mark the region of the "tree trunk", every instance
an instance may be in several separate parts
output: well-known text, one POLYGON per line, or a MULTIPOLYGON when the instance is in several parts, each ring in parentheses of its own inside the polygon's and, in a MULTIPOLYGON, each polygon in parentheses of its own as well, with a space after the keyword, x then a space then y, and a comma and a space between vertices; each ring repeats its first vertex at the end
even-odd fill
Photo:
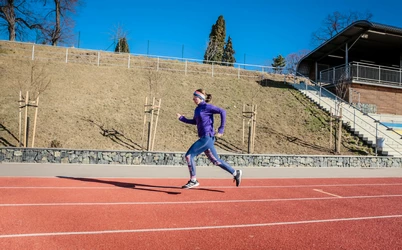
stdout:
POLYGON ((55 4, 56 16, 56 23, 54 33, 53 31, 52 44, 53 46, 57 46, 58 41, 60 37, 61 32, 60 21, 61 11, 60 4, 60 0, 54 0, 55 4))

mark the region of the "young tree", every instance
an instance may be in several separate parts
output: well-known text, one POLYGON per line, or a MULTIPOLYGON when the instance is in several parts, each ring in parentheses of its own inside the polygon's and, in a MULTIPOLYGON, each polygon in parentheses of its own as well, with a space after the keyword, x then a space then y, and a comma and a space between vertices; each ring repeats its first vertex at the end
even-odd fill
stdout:
POLYGON ((370 20, 373 16, 372 12, 367 11, 366 13, 362 13, 354 11, 349 11, 349 13, 341 13, 337 11, 328 15, 322 22, 322 26, 316 31, 312 33, 312 37, 311 41, 313 45, 319 45, 323 43, 337 34, 342 30, 352 23, 358 20, 370 20))
POLYGON ((54 46, 61 42, 67 43, 72 38, 72 34, 74 26, 74 21, 71 16, 71 15, 76 13, 76 9, 78 5, 82 3, 82 0, 41 0, 44 1, 44 5, 48 5, 48 1, 53 1, 54 5, 52 5, 51 10, 47 15, 46 26, 45 24, 42 30, 45 41, 49 43, 54 46))
POLYGON ((222 65, 230 66, 234 66, 234 64, 236 61, 235 56, 234 58, 235 51, 233 48, 232 40, 230 36, 229 36, 226 45, 225 43, 224 53, 223 51, 222 65))
POLYGON ((275 58, 273 58, 273 63, 270 65, 275 68, 274 69, 275 73, 282 73, 283 68, 287 65, 286 64, 285 58, 280 55, 279 55, 275 58))
POLYGON ((127 39, 124 37, 119 39, 115 49, 115 52, 124 53, 130 53, 129 46, 127 42, 127 39))
POLYGON ((10 41, 15 41, 18 37, 21 41, 28 32, 28 30, 33 29, 37 29, 41 27, 38 21, 38 17, 34 10, 30 1, 22 0, 0 0, 0 32, 7 30, 10 41))
POLYGON ((204 55, 204 63, 213 63, 210 61, 221 62, 222 60, 226 35, 225 21, 222 15, 221 14, 218 18, 218 19, 214 25, 212 27, 209 37, 209 41, 208 46, 204 55))

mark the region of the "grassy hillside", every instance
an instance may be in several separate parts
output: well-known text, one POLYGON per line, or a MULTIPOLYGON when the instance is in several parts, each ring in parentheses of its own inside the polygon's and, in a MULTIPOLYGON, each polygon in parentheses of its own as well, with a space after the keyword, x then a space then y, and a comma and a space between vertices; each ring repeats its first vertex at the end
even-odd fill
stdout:
MULTIPOLYGON (((248 144, 242 145, 242 109, 243 103, 249 104, 253 103, 258 105, 255 153, 268 154, 331 154, 329 147, 329 127, 327 114, 318 109, 294 89, 283 83, 283 75, 265 75, 266 79, 262 81, 255 78, 239 79, 232 77, 188 74, 160 71, 61 63, 15 59, 8 56, 0 56, 0 63, 0 142, 1 147, 18 145, 18 100, 20 88, 24 94, 29 90, 33 95, 35 87, 31 82, 32 65, 34 68, 34 79, 43 78, 51 81, 47 88, 40 95, 35 147, 50 147, 52 141, 58 141, 63 148, 88 149, 141 150, 145 99, 155 97, 162 100, 154 151, 185 151, 197 139, 195 126, 187 125, 176 120, 176 112, 192 117, 195 106, 191 99, 194 89, 203 88, 213 96, 212 104, 225 108, 227 112, 227 124, 224 137, 216 143, 221 151, 238 152, 246 151, 248 144)), ((342 154, 369 154, 373 151, 364 146, 355 138, 344 132, 342 154)), ((32 122, 35 114, 32 108, 29 115, 32 122)), ((218 116, 215 123, 219 123, 218 116)))

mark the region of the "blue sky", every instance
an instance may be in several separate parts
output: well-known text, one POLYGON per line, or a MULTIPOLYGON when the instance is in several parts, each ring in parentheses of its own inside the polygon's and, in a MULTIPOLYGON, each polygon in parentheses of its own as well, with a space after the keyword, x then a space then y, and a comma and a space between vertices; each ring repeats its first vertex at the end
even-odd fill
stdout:
POLYGON ((85 0, 85 5, 79 8, 77 14, 74 18, 76 22, 75 32, 76 40, 74 46, 82 48, 98 50, 113 49, 112 31, 119 25, 128 33, 130 52, 136 54, 147 54, 198 59, 202 59, 205 51, 212 25, 216 22, 219 15, 223 15, 226 22, 226 34, 231 36, 236 53, 235 56, 238 63, 257 64, 269 64, 279 53, 283 56, 305 49, 311 50, 315 48, 311 44, 311 33, 315 31, 322 26, 322 22, 328 14, 338 11, 344 13, 351 11, 357 11, 362 13, 368 11, 373 14, 373 22, 402 27, 402 18, 400 12, 402 8, 402 0, 360 0, 315 1, 309 0, 300 1, 290 0, 281 1, 259 0, 240 1, 218 0, 188 1, 176 0, 167 1, 157 0, 139 1, 129 0, 109 1, 99 0, 85 0))

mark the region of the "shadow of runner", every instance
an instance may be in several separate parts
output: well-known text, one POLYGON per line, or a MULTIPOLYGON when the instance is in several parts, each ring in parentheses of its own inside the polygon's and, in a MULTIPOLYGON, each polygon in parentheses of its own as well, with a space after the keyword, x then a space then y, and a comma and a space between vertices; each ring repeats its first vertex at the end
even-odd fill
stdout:
MULTIPOLYGON (((58 178, 68 179, 81 181, 99 183, 108 184, 113 185, 118 187, 134 189, 146 191, 157 192, 165 193, 174 195, 181 194, 181 192, 168 191, 158 190, 154 188, 171 189, 178 189, 182 190, 182 188, 181 187, 173 186, 164 186, 152 185, 136 183, 132 183, 113 181, 102 180, 93 178, 70 177, 66 176, 55 176, 58 178)), ((192 190, 204 191, 217 192, 223 193, 225 192, 221 190, 202 188, 193 188, 192 190)))

